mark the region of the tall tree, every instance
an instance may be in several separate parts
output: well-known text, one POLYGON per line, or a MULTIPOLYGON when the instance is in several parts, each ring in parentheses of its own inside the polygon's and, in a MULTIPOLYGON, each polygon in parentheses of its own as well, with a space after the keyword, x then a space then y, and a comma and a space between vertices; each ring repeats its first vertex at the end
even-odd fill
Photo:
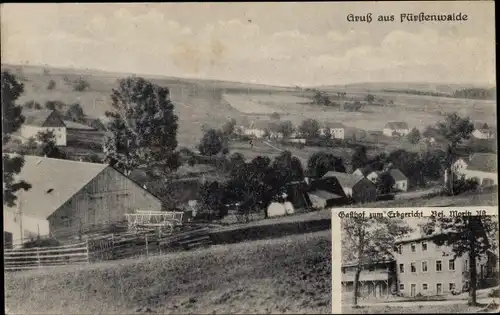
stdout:
POLYGON ((357 217, 343 220, 341 225, 343 240, 342 245, 344 250, 342 252, 344 260, 351 260, 356 262, 356 269, 354 277, 354 286, 353 305, 358 306, 359 286, 360 276, 364 265, 393 258, 393 250, 395 242, 398 238, 410 232, 411 229, 404 220, 392 219, 386 217, 380 218, 357 217))
POLYGON ((445 217, 431 217, 428 223, 423 226, 425 234, 433 236, 433 240, 436 245, 450 247, 454 255, 453 259, 467 255, 469 264, 467 272, 469 278, 469 292, 468 304, 473 306, 477 305, 477 267, 476 263, 481 256, 486 254, 489 250, 493 248, 490 238, 495 231, 498 223, 492 221, 492 217, 484 215, 479 216, 475 214, 471 216, 445 217))
POLYGON ((284 138, 288 138, 294 131, 294 127, 292 123, 293 122, 286 120, 288 121, 283 121, 278 124, 277 127, 277 132, 282 133, 284 138))
MULTIPOLYGON (((469 117, 460 117, 457 113, 453 113, 447 115, 444 121, 439 121, 436 125, 438 133, 447 141, 447 152, 443 167, 450 176, 452 175, 451 167, 454 161, 457 157, 457 145, 461 143, 464 140, 469 139, 474 129, 474 124, 470 121, 469 117)), ((452 187, 453 180, 449 180, 447 184, 452 187)), ((453 193, 451 188, 451 192, 453 193)))
POLYGON ((229 136, 234 132, 236 124, 236 120, 233 118, 225 122, 221 129, 222 132, 224 136, 228 137, 229 136))
POLYGON ((314 153, 309 159, 307 167, 310 174, 316 177, 321 177, 329 171, 346 172, 346 168, 345 167, 342 159, 333 155, 334 154, 323 152, 314 153))
POLYGON ((51 158, 63 159, 67 158, 66 157, 65 153, 59 149, 56 144, 56 139, 55 134, 51 131, 45 131, 39 132, 36 136, 36 140, 38 140, 37 148, 35 150, 34 154, 38 156, 43 156, 51 158))
POLYGON ((212 129, 208 129, 205 133, 200 141, 198 148, 201 154, 209 156, 215 155, 222 151, 224 147, 224 136, 222 132, 218 130, 212 129))
POLYGON ((421 137, 420 131, 418 129, 414 128, 408 133, 407 137, 410 143, 415 144, 416 144, 420 141, 421 137))
POLYGON ((110 121, 107 127, 108 131, 105 142, 107 153, 107 158, 116 161, 115 166, 119 167, 127 174, 139 167, 147 167, 151 176, 164 176, 179 167, 179 155, 176 151, 177 143, 178 118, 174 112, 174 106, 170 99, 170 93, 168 88, 159 86, 139 77, 129 77, 119 80, 119 86, 112 90, 111 96, 114 112, 106 112, 106 116, 110 121))
MULTIPOLYGON (((18 81, 14 75, 7 71, 1 71, 2 88, 1 92, 2 112, 2 145, 6 144, 10 139, 12 133, 16 132, 24 122, 24 117, 22 114, 22 107, 16 104, 17 100, 24 91, 24 85, 18 81)), ((17 155, 3 154, 3 204, 10 207, 14 206, 17 199, 15 194, 19 189, 28 190, 32 186, 24 181, 15 181, 15 175, 19 174, 24 164, 24 157, 17 155)))
POLYGON ((71 104, 67 111, 65 116, 71 120, 77 122, 83 122, 85 119, 85 114, 83 110, 83 109, 79 103, 75 103, 71 104))
POLYGON ((353 154, 351 162, 352 168, 354 170, 364 167, 368 162, 367 151, 366 147, 362 146, 358 146, 353 154))
POLYGON ((318 136, 320 127, 318 121, 317 121, 313 119, 307 119, 302 122, 298 128, 298 130, 304 137, 309 138, 315 138, 318 136))

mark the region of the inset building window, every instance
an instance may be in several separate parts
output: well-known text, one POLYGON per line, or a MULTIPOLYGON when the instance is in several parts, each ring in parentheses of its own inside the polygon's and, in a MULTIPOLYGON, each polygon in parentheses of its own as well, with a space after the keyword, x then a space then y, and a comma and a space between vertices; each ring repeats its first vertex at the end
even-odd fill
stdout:
POLYGON ((412 252, 416 252, 416 245, 417 244, 413 243, 411 245, 411 250, 412 252))
POLYGON ((427 242, 423 241, 421 245, 422 245, 422 251, 427 251, 427 242))
POLYGON ((415 262, 411 262, 410 267, 411 267, 411 271, 412 273, 416 273, 416 264, 415 262))
POLYGON ((404 273, 404 264, 399 264, 399 269, 400 273, 404 273))
POLYGON ((438 272, 442 271, 442 262, 441 260, 437 260, 436 263, 436 271, 438 272))
POLYGON ((427 272, 428 270, 427 261, 422 261, 421 265, 422 269, 422 272, 427 272))
POLYGON ((451 271, 455 271, 455 261, 452 259, 449 260, 448 270, 451 271))

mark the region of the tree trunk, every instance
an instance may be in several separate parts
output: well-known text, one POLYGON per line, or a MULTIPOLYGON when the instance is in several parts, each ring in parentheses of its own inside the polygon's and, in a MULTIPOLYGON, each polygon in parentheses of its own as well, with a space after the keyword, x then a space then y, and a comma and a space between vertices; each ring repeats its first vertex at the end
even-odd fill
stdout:
POLYGON ((474 220, 477 220, 477 217, 471 217, 467 220, 468 225, 469 251, 469 288, 468 305, 475 306, 477 305, 477 299, 476 295, 477 285, 477 272, 476 263, 477 255, 475 245, 476 247, 476 238, 475 231, 476 225, 472 224, 474 220))
POLYGON ((354 279, 354 290, 353 302, 353 306, 356 307, 358 306, 359 286, 359 282, 361 270, 361 265, 362 264, 358 263, 354 279))
POLYGON ((477 299, 476 295, 477 285, 477 277, 476 260, 476 256, 475 254, 472 250, 469 257, 469 288, 468 305, 475 306, 477 305, 477 299))

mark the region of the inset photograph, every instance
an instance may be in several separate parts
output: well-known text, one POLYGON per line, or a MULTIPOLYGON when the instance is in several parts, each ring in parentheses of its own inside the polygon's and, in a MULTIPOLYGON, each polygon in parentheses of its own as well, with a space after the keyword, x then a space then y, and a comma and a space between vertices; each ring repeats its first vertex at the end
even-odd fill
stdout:
POLYGON ((451 313, 492 312, 499 310, 498 215, 468 216, 449 216, 454 211, 447 211, 448 215, 442 216, 398 219, 386 217, 387 211, 383 217, 364 217, 337 219, 341 221, 341 264, 332 263, 333 266, 341 266, 340 270, 331 272, 341 283, 342 313, 451 313))

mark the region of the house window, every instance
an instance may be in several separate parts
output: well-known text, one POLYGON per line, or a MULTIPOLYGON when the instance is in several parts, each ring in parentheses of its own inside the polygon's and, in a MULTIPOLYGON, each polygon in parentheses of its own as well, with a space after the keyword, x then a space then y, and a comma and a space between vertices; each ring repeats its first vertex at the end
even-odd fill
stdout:
POLYGON ((442 262, 441 260, 437 260, 436 263, 436 271, 438 272, 442 271, 442 262))
POLYGON ((413 243, 411 245, 411 250, 412 252, 416 252, 416 245, 417 244, 413 243))
POLYGON ((398 245, 400 246, 397 246, 397 250, 399 254, 402 254, 402 245, 398 245))
POLYGON ((404 273, 404 264, 399 264, 399 267, 400 273, 404 273))
POLYGON ((428 270, 427 261, 422 261, 421 268, 422 266, 422 272, 427 272, 428 270))
POLYGON ((449 283, 449 291, 451 292, 455 290, 455 283, 449 283))
POLYGON ((404 284, 402 283, 399 284, 399 289, 400 291, 404 291, 404 284))
POLYGON ((411 262, 411 271, 412 273, 416 273, 416 263, 415 262, 411 262))
POLYGON ((449 261, 448 270, 451 271, 455 271, 455 261, 451 259, 449 261))
POLYGON ((342 268, 341 270, 344 275, 346 272, 346 268, 342 268))
POLYGON ((422 251, 427 251, 427 242, 422 242, 422 251))
POLYGON ((469 264, 467 259, 465 259, 464 264, 464 270, 467 271, 469 270, 469 264))
POLYGON ((422 290, 424 291, 428 290, 428 284, 424 283, 422 285, 422 290))

